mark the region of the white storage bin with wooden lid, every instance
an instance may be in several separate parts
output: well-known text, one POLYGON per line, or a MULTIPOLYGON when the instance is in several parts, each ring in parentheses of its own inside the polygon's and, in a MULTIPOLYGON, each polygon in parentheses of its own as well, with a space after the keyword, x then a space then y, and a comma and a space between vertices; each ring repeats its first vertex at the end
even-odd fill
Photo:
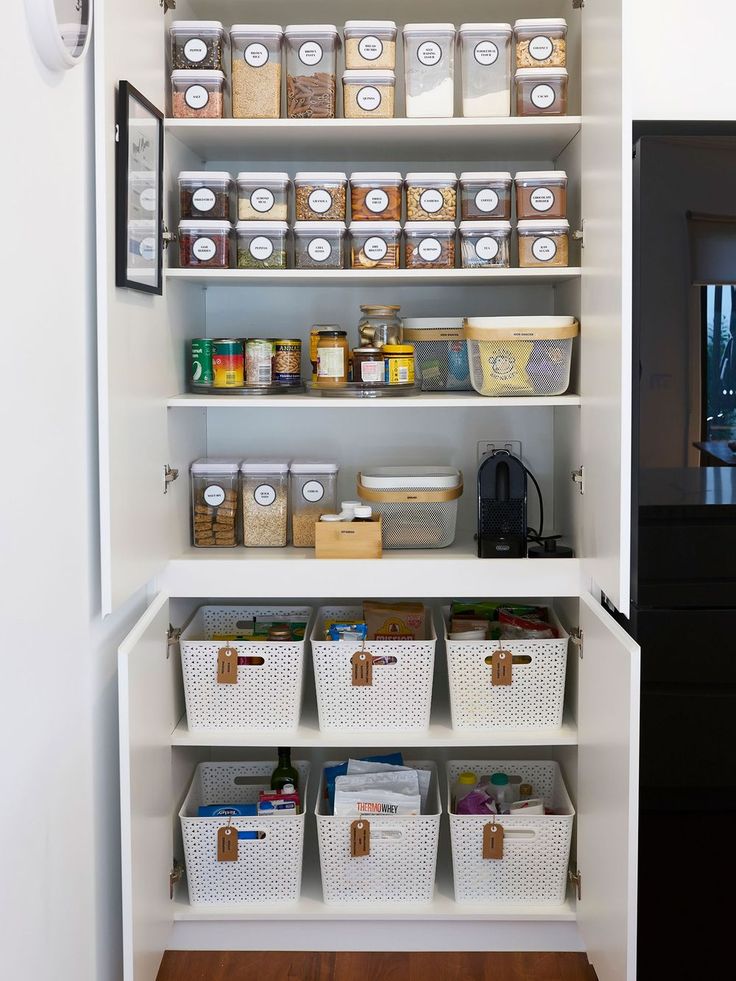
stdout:
POLYGON ((444 466, 419 466, 397 467, 374 467, 358 474, 357 491, 360 498, 370 503, 382 516, 384 531, 384 548, 444 548, 454 542, 458 500, 463 492, 462 472, 455 468, 444 466))

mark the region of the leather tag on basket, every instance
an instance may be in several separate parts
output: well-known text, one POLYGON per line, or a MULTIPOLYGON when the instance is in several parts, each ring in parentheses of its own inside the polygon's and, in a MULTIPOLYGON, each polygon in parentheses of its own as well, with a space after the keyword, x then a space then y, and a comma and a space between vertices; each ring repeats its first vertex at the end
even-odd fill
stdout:
POLYGON ((502 825, 492 821, 484 825, 483 830, 483 846, 482 855, 483 859, 492 860, 499 860, 503 858, 503 850, 504 830, 502 825))
POLYGON ((228 825, 219 828, 217 834, 217 862, 235 862, 238 858, 238 833, 235 827, 228 825))
POLYGON ((351 857, 361 857, 370 855, 370 824, 368 820, 362 819, 357 819, 351 823, 350 830, 351 857))
POLYGON ((491 659, 491 678, 493 686, 510 686, 512 683, 512 665, 513 657, 512 652, 502 649, 493 651, 491 659))
POLYGON ((238 660, 238 651, 233 647, 227 646, 219 649, 218 653, 217 668, 217 680, 218 684, 237 684, 238 660))
POLYGON ((351 658, 352 674, 352 686, 360 687, 363 686, 372 686, 372 655, 369 651, 361 650, 354 653, 351 658))

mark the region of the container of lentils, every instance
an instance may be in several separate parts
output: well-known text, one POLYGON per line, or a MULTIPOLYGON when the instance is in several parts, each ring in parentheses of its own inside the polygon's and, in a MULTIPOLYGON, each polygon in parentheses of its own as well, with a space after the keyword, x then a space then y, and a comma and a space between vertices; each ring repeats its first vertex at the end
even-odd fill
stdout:
POLYGON ((350 225, 351 251, 351 268, 356 269, 398 269, 400 265, 400 243, 401 227, 399 222, 373 222, 353 221, 350 225))
POLYGON ((498 220, 496 221, 462 221, 459 226, 461 247, 461 260, 462 268, 508 268, 510 264, 510 247, 511 225, 509 221, 498 220))
POLYGON ((486 219, 511 220, 511 198, 512 178, 510 172, 465 172, 460 175, 460 207, 462 220, 482 220, 486 219))
POLYGON ((246 458, 241 465, 241 501, 243 544, 248 547, 283 547, 287 545, 288 523, 288 501, 289 461, 275 458, 246 458))
POLYGON ((394 21, 352 20, 346 22, 344 26, 345 50, 345 65, 347 70, 358 70, 363 69, 378 70, 383 69, 394 70, 396 65, 396 44, 397 28, 394 21))
POLYGON ((518 19, 514 25, 514 34, 517 68, 540 68, 545 67, 566 68, 566 46, 567 24, 564 18, 518 19))
POLYGON ((565 219, 553 220, 522 220, 517 223, 519 262, 519 267, 567 267, 569 263, 569 222, 565 219))
POLYGON ((295 174, 296 221, 325 220, 346 221, 346 204, 347 174, 339 172, 299 172, 295 174))
POLYGON ((438 118, 452 117, 454 113, 454 56, 456 32, 454 24, 407 24, 403 29, 405 79, 406 97, 406 117, 411 118, 429 117, 438 118))
POLYGON ((334 25, 288 25, 285 30, 287 74, 287 117, 297 119, 321 119, 334 118, 336 114, 336 56, 340 44, 338 32, 334 25))
POLYGON ((224 97, 225 77, 223 72, 218 70, 176 70, 171 73, 172 95, 172 115, 176 118, 222 118, 224 114, 224 97))
POLYGON ((515 80, 516 84, 516 114, 523 117, 546 116, 558 116, 567 114, 568 98, 568 74, 565 68, 525 68, 516 70, 515 80))
POLYGON ((286 221, 288 217, 288 193, 290 185, 288 174, 279 172, 241 172, 237 174, 238 219, 244 221, 286 221))
POLYGON ((294 241, 295 269, 343 269, 345 264, 345 250, 346 226, 344 222, 330 221, 309 221, 294 223, 294 241))
POLYGON ((180 218, 185 219, 230 219, 230 193, 233 182, 228 172, 185 171, 179 173, 178 179, 180 208, 180 218))
POLYGON ((285 269, 287 265, 287 247, 288 225, 283 221, 239 221, 236 226, 237 248, 237 268, 242 269, 285 269))
POLYGON ((281 113, 282 46, 283 32, 279 25, 233 25, 230 31, 231 55, 232 114, 234 118, 279 118, 281 113))
POLYGON ((224 72, 226 34, 220 21, 173 21, 169 31, 171 46, 171 70, 214 69, 224 72))
POLYGON ((345 118, 394 118, 395 73, 389 70, 376 71, 370 70, 351 70, 343 72, 343 113, 345 118))
POLYGON ((448 269, 455 267, 455 242, 456 228, 454 222, 444 221, 428 222, 412 221, 406 223, 404 227, 406 255, 406 267, 410 269, 415 268, 448 269))
POLYGON ((351 207, 351 216, 353 221, 400 221, 402 212, 402 196, 403 178, 399 172, 357 172, 350 175, 351 207))
POLYGON ((453 173, 409 173, 405 176, 407 221, 455 221, 457 208, 457 176, 453 173))
POLYGON ((178 232, 179 254, 179 264, 181 268, 197 268, 201 267, 218 268, 228 268, 230 264, 230 235, 232 227, 229 221, 219 220, 187 220, 179 221, 178 232))

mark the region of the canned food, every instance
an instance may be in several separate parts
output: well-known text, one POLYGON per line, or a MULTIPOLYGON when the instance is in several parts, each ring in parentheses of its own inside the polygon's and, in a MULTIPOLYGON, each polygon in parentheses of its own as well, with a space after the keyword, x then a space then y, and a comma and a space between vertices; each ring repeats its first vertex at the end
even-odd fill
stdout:
POLYGON ((211 386, 213 382, 213 359, 212 340, 208 338, 194 338, 191 342, 191 364, 190 379, 193 384, 211 386))
POLYGON ((273 383, 289 385, 301 383, 301 339, 276 339, 274 343, 273 372, 273 383))
POLYGON ((271 339, 250 339, 246 346, 246 381, 249 386, 266 386, 272 384, 273 370, 273 354, 274 346, 271 339))
POLYGON ((242 387, 244 383, 244 359, 242 342, 236 339, 220 339, 212 341, 212 353, 213 383, 214 387, 226 388, 231 387, 242 387))
POLYGON ((414 344, 395 344, 393 345, 384 345, 383 352, 385 359, 385 382, 389 385, 415 384, 414 344))

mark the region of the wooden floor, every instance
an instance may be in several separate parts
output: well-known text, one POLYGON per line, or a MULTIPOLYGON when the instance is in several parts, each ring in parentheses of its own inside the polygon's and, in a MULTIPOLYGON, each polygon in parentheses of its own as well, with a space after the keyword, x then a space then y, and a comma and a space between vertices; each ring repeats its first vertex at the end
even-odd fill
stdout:
POLYGON ((428 977, 436 981, 595 981, 595 975, 583 953, 420 953, 222 952, 187 952, 169 951, 164 955, 157 981, 427 981, 428 977))

